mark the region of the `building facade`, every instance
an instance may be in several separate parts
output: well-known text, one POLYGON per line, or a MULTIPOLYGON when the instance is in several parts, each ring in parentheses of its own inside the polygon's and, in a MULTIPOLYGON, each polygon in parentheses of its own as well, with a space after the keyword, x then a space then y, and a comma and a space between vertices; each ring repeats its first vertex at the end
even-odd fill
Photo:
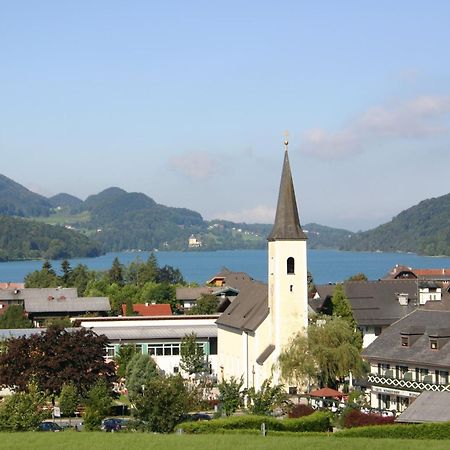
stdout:
POLYGON ((250 280, 241 286, 238 294, 233 301, 217 320, 218 330, 219 364, 220 376, 226 379, 243 377, 244 387, 254 387, 258 389, 266 379, 272 378, 275 383, 279 383, 278 357, 290 340, 298 332, 306 333, 308 320, 307 276, 306 253, 306 236, 301 229, 286 143, 286 148, 283 165, 275 222, 268 239, 268 284, 250 280))

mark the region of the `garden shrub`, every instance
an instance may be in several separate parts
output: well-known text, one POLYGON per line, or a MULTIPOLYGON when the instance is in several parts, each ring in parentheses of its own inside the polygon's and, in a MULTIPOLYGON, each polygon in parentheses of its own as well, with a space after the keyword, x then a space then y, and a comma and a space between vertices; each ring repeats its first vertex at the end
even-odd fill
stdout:
POLYGON ((290 418, 298 418, 308 416, 314 413, 315 411, 311 406, 302 404, 297 404, 292 407, 288 414, 289 419, 290 418))
POLYGON ((238 416, 201 422, 190 422, 179 424, 177 428, 182 429, 187 433, 193 433, 197 434, 208 433, 221 433, 225 430, 260 430, 262 423, 265 423, 267 431, 310 432, 323 432, 329 430, 331 423, 331 415, 326 412, 317 412, 309 416, 296 419, 286 419, 282 420, 267 416, 260 416, 250 415, 238 416))
POLYGON ((370 426, 354 428, 341 431, 335 434, 336 437, 352 437, 375 438, 406 439, 450 439, 450 422, 444 423, 414 424, 398 424, 378 426, 370 426))
POLYGON ((368 413, 364 413, 357 409, 350 409, 343 414, 342 423, 343 428, 349 428, 365 426, 374 425, 385 425, 394 423, 395 417, 393 416, 384 417, 378 414, 368 413))

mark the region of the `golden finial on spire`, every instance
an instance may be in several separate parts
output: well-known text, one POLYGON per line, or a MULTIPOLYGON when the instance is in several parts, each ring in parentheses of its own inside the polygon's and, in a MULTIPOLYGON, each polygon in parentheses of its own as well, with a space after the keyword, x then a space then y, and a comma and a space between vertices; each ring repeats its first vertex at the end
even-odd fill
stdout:
POLYGON ((285 148, 286 153, 288 151, 288 147, 289 141, 288 142, 289 133, 287 129, 284 133, 285 138, 284 142, 285 148))

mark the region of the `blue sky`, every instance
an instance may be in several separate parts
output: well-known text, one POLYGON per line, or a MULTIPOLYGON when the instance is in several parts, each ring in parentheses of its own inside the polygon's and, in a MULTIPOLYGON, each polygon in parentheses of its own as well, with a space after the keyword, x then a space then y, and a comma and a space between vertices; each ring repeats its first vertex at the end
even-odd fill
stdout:
POLYGON ((448 170, 450 166, 450 1, 418 1, 216 1, 38 1, 0 1, 0 172, 34 191, 49 196, 63 191, 82 198, 111 186, 145 193, 162 204, 192 208, 208 219, 218 218, 251 222, 273 222, 283 154, 284 130, 289 130, 290 158, 302 223, 314 222, 354 230, 365 230, 390 220, 394 215, 424 199, 450 193, 448 170))

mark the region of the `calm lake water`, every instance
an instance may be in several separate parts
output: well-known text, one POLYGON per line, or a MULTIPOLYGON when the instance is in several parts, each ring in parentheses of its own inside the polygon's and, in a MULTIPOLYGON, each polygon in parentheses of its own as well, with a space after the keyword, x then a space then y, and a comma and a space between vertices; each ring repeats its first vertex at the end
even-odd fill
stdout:
MULTIPOLYGON (((345 252, 334 250, 308 250, 308 269, 312 274, 315 282, 319 284, 341 281, 356 273, 363 272, 370 279, 375 280, 384 276, 391 268, 397 264, 418 268, 450 268, 450 257, 426 257, 413 254, 393 253, 345 252)), ((229 251, 199 252, 164 252, 160 251, 155 253, 159 266, 170 265, 179 269, 187 281, 203 283, 210 278, 224 267, 234 271, 242 271, 247 273, 257 280, 267 281, 267 250, 231 250, 229 251)), ((71 267, 81 263, 94 270, 105 270, 110 268, 113 260, 117 256, 122 264, 126 265, 132 261, 139 260, 145 261, 151 252, 122 252, 108 254, 95 258, 70 259, 71 267)), ((0 282, 22 282, 26 274, 42 268, 42 260, 32 261, 17 261, 0 263, 0 282)), ((50 261, 55 269, 59 270, 61 261, 50 261)))

